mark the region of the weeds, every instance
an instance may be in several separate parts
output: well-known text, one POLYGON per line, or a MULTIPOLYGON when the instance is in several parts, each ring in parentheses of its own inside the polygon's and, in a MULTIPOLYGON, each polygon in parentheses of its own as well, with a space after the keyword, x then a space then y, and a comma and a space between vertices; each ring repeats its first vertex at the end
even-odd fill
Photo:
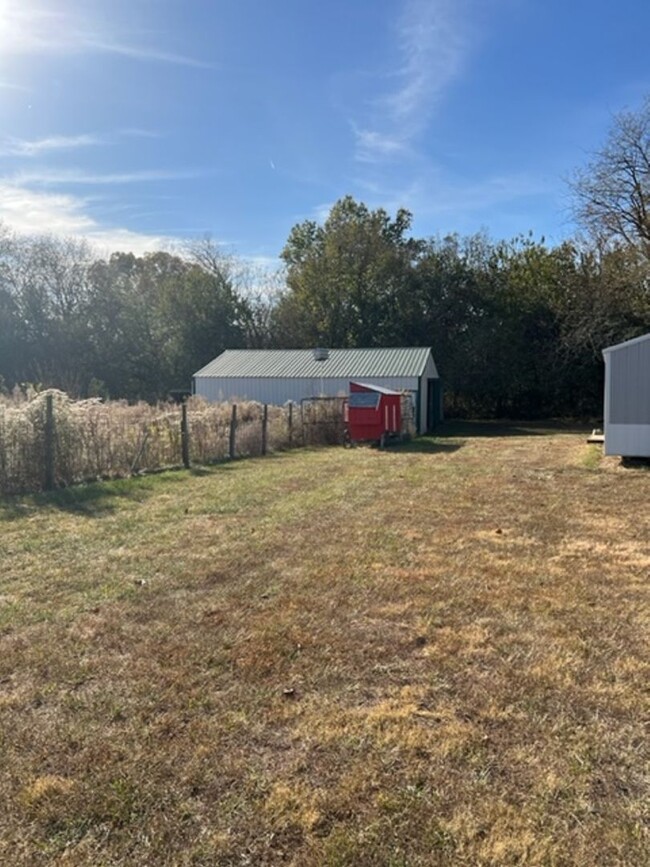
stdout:
MULTIPOLYGON (((49 394, 53 401, 54 425, 54 486, 63 487, 92 480, 125 477, 141 471, 155 471, 180 465, 182 461, 181 434, 181 407, 175 404, 129 404, 125 401, 73 400, 63 392, 53 390, 39 393, 30 391, 0 398, 0 493, 10 494, 42 490, 46 481, 46 401, 49 394)), ((322 401, 304 408, 268 406, 265 450, 271 452, 298 446, 340 442, 342 438, 342 409, 339 401, 322 401)), ((190 461, 199 465, 222 461, 230 457, 231 403, 210 403, 198 398, 188 400, 189 446, 190 461)), ((234 447, 235 457, 259 456, 263 450, 262 420, 263 405, 250 401, 238 401, 234 447)))

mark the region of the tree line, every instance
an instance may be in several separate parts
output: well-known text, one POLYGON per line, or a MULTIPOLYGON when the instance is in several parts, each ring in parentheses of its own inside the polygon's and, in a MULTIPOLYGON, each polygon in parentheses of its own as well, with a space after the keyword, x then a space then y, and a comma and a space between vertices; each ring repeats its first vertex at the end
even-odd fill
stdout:
POLYGON ((498 242, 483 234, 418 239, 411 234, 412 214, 401 208, 394 216, 347 196, 335 203, 322 225, 309 219, 294 226, 280 255, 285 267, 280 279, 251 277, 242 264, 206 239, 179 253, 158 252, 141 256, 121 252, 102 259, 83 241, 50 237, 24 237, 0 226, 0 383, 5 389, 26 382, 61 388, 74 395, 153 400, 166 397, 172 389, 188 388, 192 374, 224 349, 235 347, 311 347, 431 345, 444 382, 448 413, 499 417, 592 416, 601 413, 602 347, 650 331, 650 100, 638 112, 618 115, 605 146, 572 181, 577 218, 586 231, 583 237, 552 246, 529 235, 498 242))
POLYGON ((207 241, 180 255, 161 251, 141 256, 118 252, 100 259, 86 242, 72 239, 18 236, 5 227, 0 230, 0 373, 5 389, 26 382, 62 389, 75 396, 101 395, 105 397, 152 400, 166 397, 172 389, 188 389, 192 373, 224 348, 258 343, 255 295, 245 291, 246 277, 233 259, 220 255, 217 248, 207 241))

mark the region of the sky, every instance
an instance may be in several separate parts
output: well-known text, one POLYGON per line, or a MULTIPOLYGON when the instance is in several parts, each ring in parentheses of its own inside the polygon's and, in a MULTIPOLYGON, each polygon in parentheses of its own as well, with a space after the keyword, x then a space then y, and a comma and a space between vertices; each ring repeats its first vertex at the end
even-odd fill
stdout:
POLYGON ((603 144, 616 112, 638 108, 650 89, 650 4, 644 0, 287 0, 0 0, 0 220, 17 232, 85 236, 103 252, 128 249, 140 254, 209 235, 228 252, 272 269, 293 225, 305 219, 323 220, 332 204, 346 193, 374 208, 408 208, 414 215, 413 232, 420 237, 484 231, 497 240, 530 233, 555 244, 574 233, 568 179, 603 144))

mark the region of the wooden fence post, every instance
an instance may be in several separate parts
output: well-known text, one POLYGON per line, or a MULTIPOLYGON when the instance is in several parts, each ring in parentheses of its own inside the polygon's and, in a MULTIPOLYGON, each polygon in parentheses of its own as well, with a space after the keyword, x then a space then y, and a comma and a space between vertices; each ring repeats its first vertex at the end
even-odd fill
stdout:
POLYGON ((289 402, 288 409, 288 447, 291 448, 293 440, 293 402, 289 402))
POLYGON ((236 457, 236 439, 237 417, 237 405, 233 403, 232 407, 229 436, 229 458, 233 461, 236 457))
POLYGON ((45 417, 44 440, 44 486, 45 490, 52 490, 55 485, 55 426, 53 406, 53 395, 50 393, 46 395, 46 401, 45 406, 46 410, 45 417))
POLYGON ((181 406, 181 435, 182 461, 183 465, 186 469, 190 468, 189 428, 188 424, 187 407, 185 400, 181 406))
POLYGON ((268 405, 265 403, 263 407, 262 428, 262 435, 261 454, 264 456, 267 452, 267 444, 268 422, 268 405))

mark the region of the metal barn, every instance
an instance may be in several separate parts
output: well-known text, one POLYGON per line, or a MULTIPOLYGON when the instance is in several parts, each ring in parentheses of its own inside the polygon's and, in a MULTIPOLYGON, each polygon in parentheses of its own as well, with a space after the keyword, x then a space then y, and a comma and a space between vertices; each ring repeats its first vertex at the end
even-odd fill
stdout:
POLYGON ((605 454, 634 457, 650 457, 650 333, 603 350, 605 365, 604 420, 605 454))
POLYGON ((193 375, 193 393, 212 401, 232 401, 236 399, 248 399, 270 404, 282 405, 290 401, 299 402, 305 398, 324 396, 347 396, 350 381, 354 380, 399 391, 407 390, 412 394, 419 433, 431 430, 442 417, 442 406, 440 382, 430 347, 408 347, 404 348, 373 348, 316 350, 308 349, 282 350, 227 350, 193 375))

